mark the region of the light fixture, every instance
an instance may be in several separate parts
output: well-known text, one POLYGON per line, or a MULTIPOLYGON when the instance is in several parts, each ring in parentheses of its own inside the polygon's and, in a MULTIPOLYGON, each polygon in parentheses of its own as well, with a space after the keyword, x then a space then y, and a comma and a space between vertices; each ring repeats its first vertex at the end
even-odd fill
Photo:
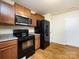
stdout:
POLYGON ((36 14, 36 11, 35 13, 32 9, 31 12, 32 14, 36 14))

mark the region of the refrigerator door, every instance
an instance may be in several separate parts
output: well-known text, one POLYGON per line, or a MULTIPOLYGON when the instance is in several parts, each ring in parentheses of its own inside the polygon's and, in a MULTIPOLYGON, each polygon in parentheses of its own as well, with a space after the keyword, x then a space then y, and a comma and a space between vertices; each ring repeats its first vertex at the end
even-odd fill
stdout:
POLYGON ((50 29, 49 25, 50 26, 48 21, 44 20, 42 20, 40 24, 40 28, 41 38, 41 48, 43 49, 47 47, 48 45, 49 47, 50 38, 49 31, 50 33, 49 29, 50 31, 49 27, 50 29))

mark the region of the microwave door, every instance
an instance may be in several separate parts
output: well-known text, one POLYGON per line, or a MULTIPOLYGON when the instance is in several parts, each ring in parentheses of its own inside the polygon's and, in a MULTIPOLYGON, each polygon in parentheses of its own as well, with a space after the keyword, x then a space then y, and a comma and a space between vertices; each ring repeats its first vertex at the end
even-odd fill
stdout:
POLYGON ((23 17, 21 16, 16 15, 16 24, 19 25, 31 25, 32 23, 32 19, 23 17))

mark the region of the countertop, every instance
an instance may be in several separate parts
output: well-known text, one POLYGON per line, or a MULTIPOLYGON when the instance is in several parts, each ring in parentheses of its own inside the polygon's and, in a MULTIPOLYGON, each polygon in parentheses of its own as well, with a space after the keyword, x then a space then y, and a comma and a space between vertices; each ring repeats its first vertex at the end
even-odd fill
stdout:
POLYGON ((12 40, 18 39, 19 38, 15 37, 11 34, 0 34, 0 42, 2 42, 12 40))
MULTIPOLYGON (((12 34, 0 34, 0 42, 2 42, 12 40, 18 39, 18 38, 13 36, 12 34)), ((28 34, 31 35, 39 35, 41 34, 33 33, 28 34)))
POLYGON ((41 35, 37 33, 32 33, 32 32, 28 34, 33 35, 41 35))

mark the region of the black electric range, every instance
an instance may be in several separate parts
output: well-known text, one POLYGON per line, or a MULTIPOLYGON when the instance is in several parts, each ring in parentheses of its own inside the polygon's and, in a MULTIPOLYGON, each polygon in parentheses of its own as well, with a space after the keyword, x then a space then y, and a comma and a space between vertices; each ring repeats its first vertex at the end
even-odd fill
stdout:
POLYGON ((27 58, 35 53, 35 36, 34 35, 30 35, 28 34, 28 30, 27 30, 17 29, 19 30, 14 30, 14 36, 18 37, 18 59, 20 59, 24 57, 25 55, 26 57, 27 58))

